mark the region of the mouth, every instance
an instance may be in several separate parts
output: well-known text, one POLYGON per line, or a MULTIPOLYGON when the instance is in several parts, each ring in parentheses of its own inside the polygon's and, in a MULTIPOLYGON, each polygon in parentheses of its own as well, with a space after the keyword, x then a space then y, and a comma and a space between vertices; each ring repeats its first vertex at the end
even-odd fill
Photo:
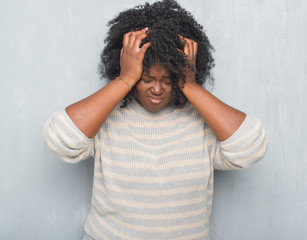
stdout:
POLYGON ((163 98, 156 98, 148 96, 149 101, 153 104, 160 104, 163 100, 163 98))

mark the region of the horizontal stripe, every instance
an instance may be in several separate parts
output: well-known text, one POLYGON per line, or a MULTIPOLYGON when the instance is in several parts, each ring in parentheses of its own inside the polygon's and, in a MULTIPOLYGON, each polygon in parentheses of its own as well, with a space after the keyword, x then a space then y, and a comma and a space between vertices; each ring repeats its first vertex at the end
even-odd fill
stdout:
MULTIPOLYGON (((197 191, 202 191, 206 190, 207 186, 206 184, 202 184, 204 185, 199 185, 188 187, 184 187, 176 188, 165 190, 152 190, 132 189, 128 189, 120 187, 116 185, 107 185, 107 187, 108 191, 112 191, 118 193, 133 195, 140 196, 145 196, 147 197, 160 195, 158 196, 167 196, 179 194, 189 193, 197 191)), ((101 191, 105 188, 99 184, 98 183, 95 187, 101 191)), ((207 194, 212 194, 212 189, 211 191, 207 191, 207 194)))
MULTIPOLYGON (((123 211, 119 211, 109 206, 103 199, 99 198, 99 196, 95 196, 100 199, 99 203, 102 204, 106 212, 111 212, 115 215, 116 212, 116 216, 124 216, 124 217, 133 219, 142 220, 162 221, 169 220, 179 220, 177 219, 192 217, 197 216, 202 214, 206 214, 207 210, 205 206, 203 206, 203 208, 185 212, 179 213, 175 213, 169 214, 171 213, 165 214, 144 214, 132 213, 123 211)), ((101 211, 100 207, 96 207, 95 202, 93 202, 93 207, 99 212, 103 215, 106 215, 106 213, 101 211)))
POLYGON ((111 219, 116 222, 120 225, 124 226, 130 229, 133 229, 138 231, 151 232, 167 233, 175 231, 180 231, 184 230, 198 227, 206 224, 207 222, 208 224, 208 219, 204 219, 200 221, 193 223, 186 224, 182 225, 177 225, 165 227, 160 227, 154 228, 156 227, 150 227, 142 226, 131 224, 124 222, 113 216, 107 216, 111 219))
MULTIPOLYGON (((128 135, 123 135, 122 132, 116 133, 108 133, 107 136, 109 141, 115 142, 118 144, 126 143, 125 144, 124 146, 129 146, 133 144, 137 144, 139 148, 140 147, 153 150, 160 150, 164 149, 173 148, 181 144, 192 143, 190 142, 198 141, 203 138, 207 131, 205 129, 205 132, 201 131, 198 132, 185 135, 179 138, 177 138, 171 141, 166 141, 164 142, 160 140, 162 139, 156 139, 159 140, 158 144, 147 144, 143 142, 145 141, 140 141, 133 137, 128 135)), ((215 137, 212 141, 213 145, 216 141, 215 137)), ((210 130, 208 129, 208 131, 212 131, 210 130)))
POLYGON ((131 218, 129 219, 138 221, 143 215, 144 221, 154 221, 155 218, 165 219, 165 221, 184 221, 184 218, 189 219, 194 217, 197 215, 197 211, 201 212, 202 210, 211 209, 211 203, 206 204, 205 200, 201 202, 191 204, 183 207, 179 206, 172 206, 165 208, 159 208, 161 209, 156 208, 138 207, 127 205, 123 205, 119 203, 112 201, 112 198, 108 198, 106 195, 102 195, 96 191, 94 191, 92 199, 92 205, 97 206, 97 210, 102 216, 107 215, 112 215, 120 217, 131 218), (177 216, 181 216, 177 220, 171 218, 177 216), (170 218, 166 217, 170 215, 170 218))
POLYGON ((178 181, 171 182, 170 184, 166 183, 158 183, 138 182, 128 182, 116 179, 102 178, 101 179, 102 174, 101 173, 99 177, 98 177, 94 175, 94 182, 95 184, 97 180, 97 183, 101 184, 112 185, 116 185, 120 186, 124 188, 131 189, 152 190, 154 189, 167 191, 170 189, 181 187, 186 187, 196 185, 200 185, 206 183, 208 180, 208 178, 196 178, 188 180, 184 180, 178 179, 178 181))
POLYGON ((205 197, 199 197, 191 199, 187 199, 178 201, 158 202, 151 202, 145 203, 133 201, 129 201, 124 199, 116 199, 112 197, 103 189, 101 190, 110 201, 123 206, 137 207, 140 208, 160 209, 162 209, 172 207, 181 207, 191 205, 198 203, 204 202, 205 197))
MULTIPOLYGON (((107 229, 109 231, 117 237, 119 237, 123 239, 132 240, 143 240, 142 238, 138 238, 129 236, 129 237, 125 234, 118 231, 113 227, 110 225, 105 221, 104 222, 104 218, 102 218, 99 216, 96 215, 98 214, 94 211, 93 210, 93 215, 95 216, 97 220, 103 228, 107 229)), ((101 234, 101 231, 100 232, 101 234)))
POLYGON ((103 176, 101 172, 95 172, 95 176, 98 177, 102 178, 107 177, 111 179, 116 179, 122 181, 131 182, 135 182, 135 183, 139 182, 148 183, 170 183, 175 182, 179 180, 181 181, 185 181, 195 179, 207 179, 211 173, 207 172, 195 172, 175 175, 169 176, 161 176, 157 177, 157 176, 153 177, 149 176, 126 176, 115 174, 115 173, 104 170, 103 174, 103 176))
POLYGON ((183 154, 195 154, 196 151, 200 151, 204 148, 201 146, 192 146, 187 148, 167 151, 166 152, 156 153, 151 153, 138 149, 124 149, 120 147, 111 146, 106 146, 105 150, 105 154, 109 154, 113 152, 116 152, 116 154, 121 154, 127 156, 134 156, 137 158, 141 157, 145 157, 149 159, 153 159, 166 158, 170 156, 178 155, 183 154))
POLYGON ((95 223, 93 223, 93 222, 90 216, 89 218, 88 216, 87 221, 90 227, 94 230, 96 236, 97 234, 101 239, 105 240, 109 240, 109 238, 105 236, 106 235, 102 233, 98 227, 97 228, 95 223))
MULTIPOLYGON (((104 159, 103 166, 107 165, 109 167, 116 168, 120 168, 128 170, 131 169, 140 169, 144 170, 161 171, 170 169, 175 168, 190 167, 188 166, 203 165, 209 162, 210 161, 208 157, 208 155, 205 159, 201 159, 199 158, 195 159, 183 160, 174 160, 159 164, 155 162, 155 163, 151 162, 135 161, 132 160, 128 162, 114 160, 108 159, 110 158, 104 157, 104 159)), ((97 167, 101 167, 101 164, 100 166, 97 167)))
POLYGON ((209 232, 209 227, 207 227, 204 231, 197 233, 195 233, 191 235, 187 235, 182 237, 176 238, 172 238, 172 240, 193 240, 198 239, 200 238, 204 240, 203 238, 207 236, 209 232))
MULTIPOLYGON (((197 126, 204 128, 203 126, 204 124, 202 120, 198 120, 200 121, 190 123, 184 128, 180 128, 176 127, 174 131, 170 131, 170 127, 169 126, 164 129, 169 131, 167 131, 161 132, 157 134, 155 131, 151 131, 150 134, 150 139, 151 141, 155 140, 159 140, 159 141, 167 139, 172 139, 172 141, 174 137, 180 135, 184 135, 185 132, 190 132, 197 126)), ((134 129, 136 130, 133 132, 129 131, 130 135, 137 139, 147 140, 149 136, 149 132, 148 131, 145 135, 144 132, 140 133, 134 132, 138 129, 134 129)), ((125 132, 126 129, 127 131, 127 126, 124 125, 120 127, 121 126, 115 126, 111 125, 115 132, 125 132)))
POLYGON ((254 153, 249 150, 249 152, 242 152, 241 155, 240 155, 236 153, 224 153, 225 157, 223 159, 223 157, 219 155, 215 160, 216 164, 216 168, 225 169, 234 169, 238 168, 247 167, 252 164, 261 159, 265 153, 267 148, 266 144, 261 145, 263 146, 255 145, 261 148, 255 149, 254 153))
MULTIPOLYGON (((127 115, 130 116, 126 118, 124 123, 121 120, 121 118, 117 117, 111 115, 107 120, 107 123, 113 126, 114 127, 124 128, 128 126, 131 127, 140 127, 149 129, 153 128, 155 129, 157 125, 153 124, 157 122, 157 120, 155 119, 142 119, 142 117, 133 115, 127 115), (134 121, 137 117, 139 121, 134 121)), ((190 123, 192 122, 201 120, 202 124, 205 121, 200 118, 199 118, 198 114, 196 111, 192 111, 191 114, 186 114, 182 115, 179 117, 174 119, 164 118, 163 120, 159 121, 159 127, 163 127, 174 126, 178 125, 182 123, 190 123)))
POLYGON ((180 231, 188 229, 196 228, 197 227, 202 226, 208 223, 208 219, 203 219, 197 222, 187 224, 170 226, 166 227, 155 227, 141 226, 132 224, 122 221, 115 217, 111 215, 102 218, 97 215, 96 211, 92 211, 98 221, 102 224, 102 226, 106 228, 110 231, 115 235, 118 236, 123 237, 121 232, 119 231, 107 224, 107 221, 104 221, 104 219, 110 219, 117 223, 119 225, 131 229, 138 231, 148 232, 151 233, 155 232, 162 233, 167 233, 176 231, 180 231))

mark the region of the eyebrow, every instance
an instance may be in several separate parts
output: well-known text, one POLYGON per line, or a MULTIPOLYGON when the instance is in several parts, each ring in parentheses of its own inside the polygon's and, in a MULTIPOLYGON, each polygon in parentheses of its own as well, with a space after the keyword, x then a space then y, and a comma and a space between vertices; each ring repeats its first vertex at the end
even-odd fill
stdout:
POLYGON ((154 77, 147 74, 143 74, 143 76, 154 79, 154 77))
MULTIPOLYGON (((144 76, 149 78, 153 79, 156 77, 152 76, 148 75, 149 74, 144 73, 144 76)), ((163 75, 162 78, 171 78, 171 76, 169 75, 163 75)))

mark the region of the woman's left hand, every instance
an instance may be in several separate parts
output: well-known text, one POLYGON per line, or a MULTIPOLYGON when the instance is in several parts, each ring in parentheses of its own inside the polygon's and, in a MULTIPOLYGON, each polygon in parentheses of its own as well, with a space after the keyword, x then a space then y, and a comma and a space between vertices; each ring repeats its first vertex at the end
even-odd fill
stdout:
POLYGON ((187 66, 186 65, 185 71, 185 75, 186 77, 184 85, 181 80, 180 82, 179 80, 179 87, 182 88, 186 85, 191 83, 195 83, 196 61, 197 52, 198 48, 198 44, 194 40, 186 38, 180 35, 179 36, 181 41, 184 45, 183 53, 185 54, 188 61, 191 67, 187 66))
POLYGON ((192 67, 192 70, 188 65, 185 69, 186 80, 184 84, 179 79, 179 86, 182 92, 188 100, 194 107, 203 118, 212 130, 219 141, 223 141, 229 138, 239 127, 245 119, 245 113, 231 107, 224 103, 214 96, 204 88, 200 85, 196 83, 195 75, 196 71, 196 59, 198 44, 194 41, 190 39, 183 37, 179 35, 180 39, 184 45, 183 53, 185 54, 187 59, 192 67))

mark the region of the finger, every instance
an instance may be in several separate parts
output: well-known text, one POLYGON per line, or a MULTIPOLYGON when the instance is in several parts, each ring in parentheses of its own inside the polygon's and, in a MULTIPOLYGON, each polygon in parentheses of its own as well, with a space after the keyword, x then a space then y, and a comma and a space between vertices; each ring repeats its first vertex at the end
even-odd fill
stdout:
POLYGON ((190 47, 191 49, 190 43, 191 45, 191 40, 180 35, 179 35, 181 43, 183 44, 183 50, 186 55, 189 56, 191 52, 190 49, 191 51, 190 47))
POLYGON ((176 48, 178 51, 184 54, 183 50, 179 49, 180 48, 176 48))
POLYGON ((135 31, 131 32, 129 39, 129 47, 134 48, 139 48, 140 44, 142 40, 143 39, 147 36, 146 32, 148 31, 148 27, 145 28, 137 31, 135 31), (139 43, 137 46, 138 41, 139 43), (141 41, 140 39, 141 37, 141 41))
POLYGON ((141 56, 143 57, 145 54, 147 50, 151 45, 151 42, 147 42, 147 43, 143 45, 140 51, 141 56))
POLYGON ((186 55, 188 55, 188 54, 187 39, 182 36, 179 34, 178 33, 181 43, 183 44, 183 48, 182 52, 186 55))
POLYGON ((142 33, 140 34, 139 34, 135 37, 133 45, 133 48, 137 50, 140 48, 140 45, 143 39, 144 39, 148 36, 147 35, 146 33, 142 33))
POLYGON ((142 40, 146 38, 149 32, 148 31, 148 27, 145 28, 135 32, 136 36, 134 40, 133 47, 133 48, 137 49, 139 48, 142 41, 142 40))
POLYGON ((147 27, 146 27, 142 29, 137 31, 133 31, 137 34, 142 34, 147 32, 149 28, 147 27))
POLYGON ((135 34, 135 32, 131 32, 129 36, 127 47, 130 48, 134 47, 133 46, 134 41, 135 37, 136 32, 135 34))
POLYGON ((177 50, 179 50, 185 54, 190 62, 193 63, 197 62, 196 61, 196 57, 198 48, 198 44, 194 40, 187 38, 183 37, 182 35, 178 34, 180 39, 180 40, 184 46, 183 51, 179 49, 177 50))
POLYGON ((192 48, 193 47, 190 41, 191 40, 185 39, 184 52, 189 58, 191 56, 192 48))
POLYGON ((129 33, 125 33, 123 39, 123 47, 126 47, 128 45, 129 39, 131 32, 127 32, 129 33))
POLYGON ((187 46, 188 44, 187 49, 188 49, 186 54, 188 55, 189 59, 192 63, 195 61, 197 53, 198 46, 197 42, 193 41, 195 40, 188 39, 187 42, 187 46))
POLYGON ((179 37, 182 44, 183 43, 184 45, 185 39, 182 35, 178 34, 179 37))
POLYGON ((196 61, 197 54, 198 48, 198 43, 194 41, 193 42, 193 52, 194 64, 196 61))
POLYGON ((187 38, 180 35, 179 36, 180 40, 184 45, 188 43, 189 42, 194 41, 191 39, 187 38))
POLYGON ((198 46, 197 42, 193 41, 195 40, 190 40, 189 43, 190 47, 189 48, 190 53, 190 57, 193 61, 196 57, 198 46))
POLYGON ((189 57, 191 62, 193 62, 194 56, 194 42, 195 41, 191 40, 189 42, 189 57))

